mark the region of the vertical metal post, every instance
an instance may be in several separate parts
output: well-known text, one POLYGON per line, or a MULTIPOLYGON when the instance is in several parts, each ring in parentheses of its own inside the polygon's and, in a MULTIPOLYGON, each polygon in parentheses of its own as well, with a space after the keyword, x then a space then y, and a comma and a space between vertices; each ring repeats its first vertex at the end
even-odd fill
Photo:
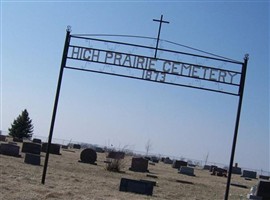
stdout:
POLYGON ((233 141, 231 153, 229 169, 228 174, 226 189, 224 200, 228 200, 229 195, 229 191, 230 187, 232 170, 234 159, 235 152, 237 139, 239 123, 240 119, 242 103, 243 96, 244 92, 244 88, 245 82, 246 74, 248 59, 248 54, 246 54, 244 60, 244 62, 242 66, 242 74, 240 82, 239 93, 239 98, 237 114, 235 126, 233 141))
POLYGON ((61 87, 62 79, 64 68, 66 65, 66 63, 69 45, 70 39, 71 26, 68 26, 66 32, 66 36, 64 48, 63 52, 61 65, 59 75, 58 82, 55 99, 52 117, 51 122, 50 130, 49 134, 47 147, 45 160, 43 170, 42 180, 42 184, 45 184, 45 181, 49 156, 50 149, 52 138, 54 127, 55 120, 58 104, 59 96, 61 87))

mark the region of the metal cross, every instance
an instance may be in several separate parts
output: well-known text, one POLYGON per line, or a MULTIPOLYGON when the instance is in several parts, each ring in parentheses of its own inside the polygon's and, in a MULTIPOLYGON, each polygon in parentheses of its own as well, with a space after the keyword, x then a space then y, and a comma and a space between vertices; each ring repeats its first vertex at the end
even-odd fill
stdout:
POLYGON ((160 35, 162 22, 163 23, 168 23, 169 25, 169 22, 167 21, 163 21, 163 16, 162 14, 160 20, 154 19, 153 20, 153 21, 161 23, 159 24, 159 28, 157 40, 155 52, 155 56, 154 57, 156 58, 158 47, 160 35))

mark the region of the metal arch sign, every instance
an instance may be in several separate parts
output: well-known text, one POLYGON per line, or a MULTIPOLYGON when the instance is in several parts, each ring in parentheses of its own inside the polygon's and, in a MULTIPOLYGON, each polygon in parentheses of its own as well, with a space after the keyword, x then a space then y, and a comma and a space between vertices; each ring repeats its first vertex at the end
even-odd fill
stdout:
POLYGON ((159 48, 159 38, 162 23, 170 23, 163 20, 162 14, 161 19, 156 21, 160 22, 158 36, 156 40, 156 47, 153 47, 140 44, 135 44, 117 41, 106 40, 98 38, 88 37, 88 35, 70 35, 71 30, 68 26, 66 36, 61 65, 59 75, 48 140, 47 148, 42 177, 42 184, 45 184, 46 175, 50 149, 56 116, 64 69, 68 69, 84 71, 104 74, 155 82, 165 84, 192 88, 232 95, 239 97, 237 113, 234 132, 227 183, 224 199, 228 200, 232 168, 233 164, 239 125, 242 103, 248 59, 248 55, 246 55, 243 62, 241 62, 222 57, 212 57, 194 54, 167 49, 159 48), (117 48, 107 48, 111 45, 117 46, 117 48))
POLYGON ((64 68, 94 72, 113 75, 156 82, 179 86, 189 87, 217 92, 234 95, 239 95, 239 89, 242 72, 242 63, 236 61, 214 58, 191 54, 170 50, 157 48, 157 50, 161 55, 160 57, 156 57, 150 54, 151 50, 155 50, 155 48, 147 46, 120 42, 99 39, 75 35, 70 35, 70 44, 68 47, 67 64, 64 68), (227 68, 223 68, 205 65, 199 63, 193 62, 192 57, 197 57, 202 59, 206 59, 219 66, 225 63, 227 68), (113 67, 114 70, 108 71, 96 65, 92 65, 89 63, 94 63, 113 67), (108 45, 118 45, 119 51, 106 49, 108 45), (130 53, 130 49, 136 47, 139 52, 143 52, 145 53, 130 53), (167 57, 177 56, 181 56, 181 61, 174 59, 168 59, 167 57), (162 54, 167 54, 166 58, 162 57, 162 54), (192 82, 196 82, 196 84, 191 84, 192 82), (148 52, 147 56, 145 52, 148 52))

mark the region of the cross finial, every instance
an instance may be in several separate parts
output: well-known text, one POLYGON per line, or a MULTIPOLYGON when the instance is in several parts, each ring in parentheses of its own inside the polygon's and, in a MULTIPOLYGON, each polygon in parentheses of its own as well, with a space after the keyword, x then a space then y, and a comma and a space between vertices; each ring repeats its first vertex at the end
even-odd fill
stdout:
POLYGON ((158 47, 158 46, 160 35, 162 23, 168 23, 169 25, 169 22, 167 21, 163 21, 163 16, 162 14, 160 20, 154 19, 153 20, 153 21, 161 23, 159 24, 159 28, 158 35, 157 39, 155 52, 155 56, 154 57, 156 58, 158 47))

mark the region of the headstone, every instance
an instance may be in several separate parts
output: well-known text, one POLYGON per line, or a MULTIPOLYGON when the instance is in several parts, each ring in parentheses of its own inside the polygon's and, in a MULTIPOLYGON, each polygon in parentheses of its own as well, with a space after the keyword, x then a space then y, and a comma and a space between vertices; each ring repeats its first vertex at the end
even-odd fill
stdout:
POLYGON ((99 153, 104 153, 105 152, 103 148, 99 147, 95 147, 95 151, 99 153))
POLYGON ((23 142, 22 148, 22 152, 27 153, 36 154, 40 155, 41 151, 41 145, 37 143, 27 142, 23 142))
POLYGON ((194 172, 194 168, 189 167, 185 166, 181 166, 179 172, 181 174, 192 176, 195 176, 194 172))
POLYGON ((259 179, 268 180, 270 179, 270 177, 269 176, 259 175, 259 179))
POLYGON ((140 194, 151 195, 152 197, 153 191, 153 184, 148 182, 143 181, 135 180, 130 179, 122 178, 120 184, 119 191, 130 192, 140 194))
POLYGON ((97 155, 96 151, 90 148, 86 148, 88 149, 85 149, 81 152, 80 157, 81 160, 80 161, 84 163, 95 164, 95 163, 97 159, 97 155))
POLYGON ((241 175, 242 173, 242 169, 239 167, 232 167, 232 174, 236 174, 241 175))
POLYGON ((215 168, 216 170, 216 175, 218 176, 222 176, 227 177, 227 170, 222 168, 215 168))
POLYGON ((26 153, 25 156, 24 162, 28 164, 36 165, 40 165, 41 160, 40 155, 28 153, 26 153))
MULTIPOLYGON (((51 143, 50 148, 50 152, 48 153, 52 154, 61 155, 60 152, 60 145, 58 144, 51 143)), ((48 143, 43 143, 42 146, 41 150, 42 152, 46 152, 47 150, 48 143)))
POLYGON ((116 151, 111 151, 110 153, 109 151, 107 158, 116 159, 124 159, 125 155, 125 153, 124 152, 116 151))
POLYGON ((41 144, 42 143, 41 139, 34 138, 33 141, 33 143, 36 143, 41 144))
POLYGON ((158 163, 159 162, 159 158, 155 156, 152 156, 150 160, 155 163, 158 163))
POLYGON ((254 171, 244 170, 243 171, 242 177, 247 178, 256 179, 257 177, 257 172, 254 171))
POLYGON ((131 168, 128 168, 132 171, 139 172, 148 172, 148 160, 140 157, 137 158, 135 157, 132 158, 131 168))
POLYGON ((4 135, 0 135, 0 141, 6 142, 6 136, 4 135))
POLYGON ((22 143, 23 141, 23 139, 22 138, 18 138, 14 137, 13 140, 13 142, 18 142, 22 143))
POLYGON ((73 144, 73 148, 76 149, 81 149, 81 145, 79 144, 73 144))
POLYGON ((178 169, 182 166, 187 166, 187 162, 179 160, 174 160, 172 166, 174 168, 178 169))
POLYGON ((204 165, 204 168, 202 169, 206 170, 210 170, 210 165, 204 165))
POLYGON ((18 157, 20 157, 19 153, 20 149, 20 147, 16 145, 5 143, 1 143, 0 146, 0 154, 11 156, 18 157))
POLYGON ((189 167, 196 167, 196 165, 194 164, 188 164, 189 167))
POLYGON ((262 198, 262 200, 269 200, 270 198, 270 182, 268 181, 264 181, 260 180, 257 187, 257 196, 263 197, 262 198))
POLYGON ((61 148, 64 149, 68 149, 70 147, 67 145, 61 145, 61 148))
POLYGON ((164 163, 167 164, 173 164, 173 160, 172 160, 168 157, 167 156, 164 160, 164 163))
POLYGON ((209 171, 212 172, 213 172, 214 169, 218 167, 215 165, 211 165, 209 171))
POLYGON ((270 181, 264 180, 260 180, 258 184, 257 185, 257 186, 252 187, 250 192, 247 196, 248 199, 257 200, 269 200, 270 198, 270 181))

